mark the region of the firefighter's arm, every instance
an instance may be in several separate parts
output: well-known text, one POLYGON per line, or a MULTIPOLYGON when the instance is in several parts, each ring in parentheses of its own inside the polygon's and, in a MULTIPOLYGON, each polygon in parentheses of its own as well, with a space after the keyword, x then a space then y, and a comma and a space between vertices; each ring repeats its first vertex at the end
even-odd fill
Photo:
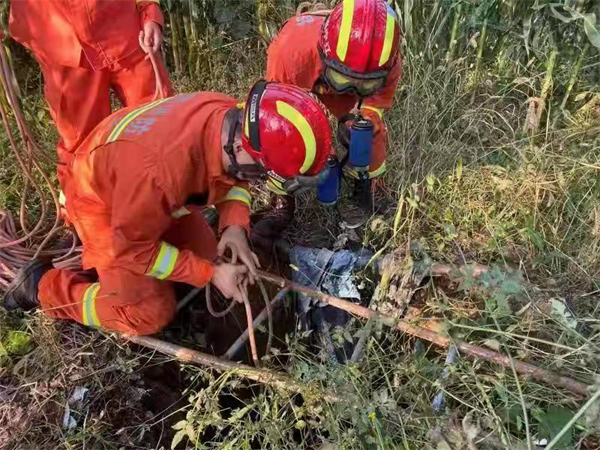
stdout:
POLYGON ((173 199, 169 198, 166 191, 144 167, 142 155, 137 155, 137 148, 132 148, 128 158, 115 158, 114 164, 120 164, 119 174, 127 174, 127 177, 115 177, 111 218, 113 234, 113 244, 117 264, 137 274, 164 280, 183 282, 201 288, 210 281, 214 272, 213 263, 196 256, 192 251, 179 249, 162 239, 173 222, 173 199))
POLYGON ((377 161, 375 167, 371 167, 370 175, 372 178, 382 175, 386 169, 384 157, 387 147, 387 129, 383 119, 384 111, 392 107, 394 95, 402 73, 402 64, 401 59, 399 56, 390 73, 382 90, 375 95, 366 99, 361 108, 361 114, 366 118, 372 121, 374 125, 374 137, 372 153, 377 161))
POLYGON ((219 232, 223 232, 228 226, 238 226, 244 229, 248 235, 249 231, 251 198, 247 182, 238 181, 235 185, 230 188, 221 198, 217 198, 216 205, 219 215, 219 232))
POLYGON ((232 263, 243 263, 248 269, 250 278, 253 283, 257 276, 257 269, 260 265, 257 257, 251 250, 248 242, 249 228, 249 219, 251 203, 251 199, 247 183, 238 181, 236 185, 232 186, 226 194, 219 200, 217 200, 217 208, 219 212, 220 218, 219 228, 221 235, 217 249, 219 257, 223 257, 229 249, 231 253, 232 263))
POLYGON ((164 16, 160 8, 160 4, 159 0, 141 0, 143 1, 136 0, 137 7, 139 12, 142 26, 149 22, 154 22, 158 24, 162 27, 164 27, 164 16))
POLYGON ((384 87, 373 96, 366 98, 361 107, 361 114, 372 121, 373 121, 375 128, 375 135, 379 134, 380 131, 384 130, 383 115, 384 111, 392 107, 394 95, 402 73, 402 64, 401 59, 399 56, 396 62, 389 74, 384 87))
POLYGON ((383 111, 391 108, 393 104, 394 95, 402 74, 402 61, 400 56, 398 56, 397 60, 390 72, 383 88, 374 95, 365 99, 362 109, 369 109, 383 113, 383 111))

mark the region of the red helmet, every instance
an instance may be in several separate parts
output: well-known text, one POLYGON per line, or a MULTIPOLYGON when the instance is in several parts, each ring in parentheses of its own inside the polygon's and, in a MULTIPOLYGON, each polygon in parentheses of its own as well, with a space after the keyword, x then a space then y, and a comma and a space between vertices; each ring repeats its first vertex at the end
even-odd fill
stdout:
POLYGON ((345 0, 333 9, 323 26, 319 43, 319 50, 323 61, 325 79, 332 88, 339 92, 351 90, 362 96, 371 95, 383 86, 386 78, 398 58, 400 43, 400 29, 395 12, 384 0, 345 0))
POLYGON ((301 180, 305 182, 314 177, 317 183, 316 176, 321 174, 332 151, 331 138, 331 128, 325 108, 305 91, 295 86, 277 83, 271 83, 261 80, 254 85, 248 97, 244 111, 242 139, 243 147, 251 156, 265 168, 269 178, 269 187, 276 191, 286 191, 283 184, 292 180, 301 180))

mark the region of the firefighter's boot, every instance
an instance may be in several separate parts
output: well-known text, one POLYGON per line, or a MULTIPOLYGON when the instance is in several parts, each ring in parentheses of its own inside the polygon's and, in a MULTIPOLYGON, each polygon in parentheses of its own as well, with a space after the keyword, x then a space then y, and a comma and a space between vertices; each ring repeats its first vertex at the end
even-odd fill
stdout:
POLYGON ((10 311, 19 310, 30 311, 39 307, 38 292, 38 287, 42 276, 52 268, 51 264, 45 261, 39 260, 33 260, 18 271, 16 277, 8 287, 5 293, 4 300, 4 307, 10 311))

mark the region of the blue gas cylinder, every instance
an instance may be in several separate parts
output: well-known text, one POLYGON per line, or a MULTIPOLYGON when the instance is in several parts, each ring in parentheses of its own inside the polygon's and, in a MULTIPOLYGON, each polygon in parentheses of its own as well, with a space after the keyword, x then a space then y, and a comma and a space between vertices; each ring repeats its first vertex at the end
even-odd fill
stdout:
POLYGON ((361 117, 352 124, 350 131, 349 163, 355 171, 367 171, 370 163, 373 143, 374 127, 373 123, 369 120, 361 117))
POLYGON ((320 203, 329 206, 335 205, 339 199, 341 182, 341 169, 339 161, 335 158, 331 158, 328 162, 329 173, 327 177, 317 188, 317 198, 320 203))

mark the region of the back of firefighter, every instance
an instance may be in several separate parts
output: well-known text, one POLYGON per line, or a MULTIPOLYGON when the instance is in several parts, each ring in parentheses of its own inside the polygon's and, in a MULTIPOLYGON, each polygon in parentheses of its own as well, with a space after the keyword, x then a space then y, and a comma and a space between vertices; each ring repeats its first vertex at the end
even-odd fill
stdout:
MULTIPOLYGON (((156 83, 152 65, 139 45, 140 34, 148 51, 159 52, 162 41, 162 28, 164 20, 157 0, 11 0, 9 31, 12 37, 30 50, 39 63, 43 73, 46 99, 60 136, 57 148, 59 163, 59 181, 64 181, 65 167, 75 150, 98 124, 111 113, 110 92, 112 88, 123 106, 142 104, 151 100, 155 92, 156 83)), ((171 87, 166 70, 160 63, 160 71, 164 86, 163 95, 172 95, 171 87)))
POLYGON ((8 309, 32 309, 39 306, 50 317, 75 320, 86 325, 136 334, 152 334, 163 328, 175 315, 176 305, 172 281, 201 287, 211 281, 225 297, 241 301, 245 285, 255 277, 258 261, 248 245, 249 212, 251 199, 246 180, 258 177, 275 177, 285 185, 296 185, 296 174, 300 182, 319 178, 331 151, 330 127, 325 110, 305 92, 297 87, 259 82, 251 92, 245 109, 233 99, 221 94, 203 92, 179 95, 133 108, 122 109, 106 119, 93 131, 76 152, 70 165, 71 176, 66 188, 67 209, 83 245, 83 268, 97 271, 98 281, 80 272, 55 269, 45 261, 35 260, 20 271, 3 299, 8 309), (204 199, 205 205, 215 205, 219 214, 219 244, 198 207, 189 206, 185 202, 192 196, 204 199), (216 259, 231 250, 232 260, 229 264, 216 259))
POLYGON ((352 111, 363 98, 360 113, 374 123, 375 135, 371 161, 368 174, 372 178, 382 175, 386 169, 387 130, 383 121, 383 112, 391 107, 395 90, 401 76, 400 32, 395 13, 384 0, 344 0, 332 11, 301 14, 288 20, 268 49, 267 70, 266 76, 268 80, 291 84, 312 91, 338 119, 352 111))

